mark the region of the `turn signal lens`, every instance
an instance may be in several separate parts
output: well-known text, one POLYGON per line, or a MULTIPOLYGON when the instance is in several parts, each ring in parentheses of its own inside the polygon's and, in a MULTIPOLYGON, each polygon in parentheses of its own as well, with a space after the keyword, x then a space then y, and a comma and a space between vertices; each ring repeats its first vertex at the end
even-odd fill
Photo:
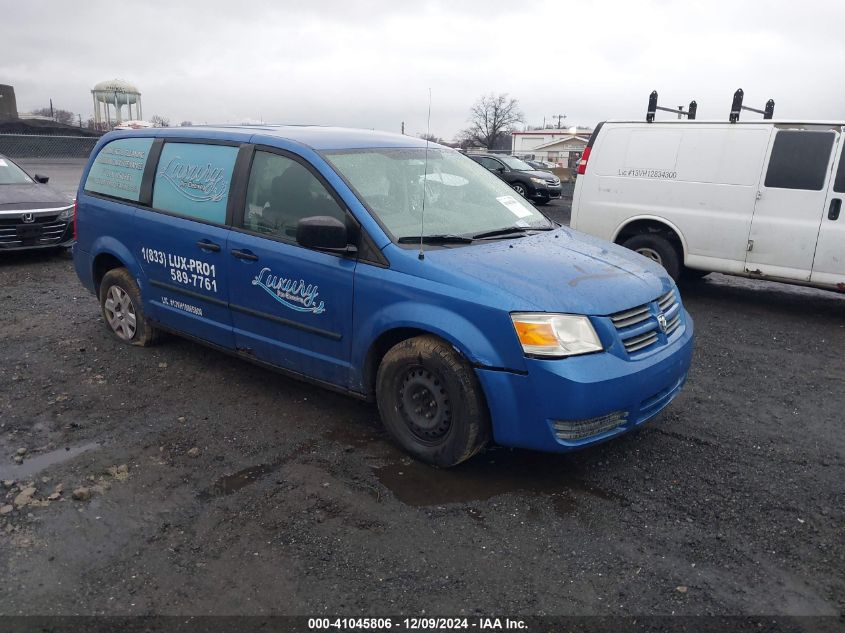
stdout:
POLYGON ((558 342, 550 323, 535 323, 515 320, 514 323, 520 342, 525 346, 556 346, 558 342))
POLYGON ((603 347, 588 317, 580 315, 537 313, 513 313, 511 317, 518 338, 526 355, 550 357, 563 357, 602 351, 603 347))

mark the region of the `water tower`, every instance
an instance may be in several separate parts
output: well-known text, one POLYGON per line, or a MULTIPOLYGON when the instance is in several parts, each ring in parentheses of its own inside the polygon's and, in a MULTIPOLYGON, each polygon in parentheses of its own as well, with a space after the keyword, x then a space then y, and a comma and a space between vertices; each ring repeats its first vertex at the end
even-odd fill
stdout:
POLYGON ((95 125, 98 130, 105 129, 111 129, 113 120, 118 125, 122 120, 122 106, 127 106, 127 120, 142 119, 141 102, 141 92, 133 85, 123 80, 115 79, 96 84, 91 92, 93 96, 95 125))

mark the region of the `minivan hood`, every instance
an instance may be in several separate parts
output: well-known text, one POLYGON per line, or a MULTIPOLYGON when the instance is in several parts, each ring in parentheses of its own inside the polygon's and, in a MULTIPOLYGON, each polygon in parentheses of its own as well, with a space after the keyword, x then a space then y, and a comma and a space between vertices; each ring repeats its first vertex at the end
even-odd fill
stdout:
POLYGON ((650 302, 671 288, 672 282, 665 270, 654 262, 620 246, 565 228, 519 238, 482 242, 463 247, 432 250, 426 253, 426 259, 447 270, 479 280, 512 297, 511 309, 598 315, 607 315, 650 302))
POLYGON ((45 184, 7 184, 0 186, 0 211, 21 210, 32 210, 42 208, 52 208, 65 207, 71 204, 73 200, 45 184))

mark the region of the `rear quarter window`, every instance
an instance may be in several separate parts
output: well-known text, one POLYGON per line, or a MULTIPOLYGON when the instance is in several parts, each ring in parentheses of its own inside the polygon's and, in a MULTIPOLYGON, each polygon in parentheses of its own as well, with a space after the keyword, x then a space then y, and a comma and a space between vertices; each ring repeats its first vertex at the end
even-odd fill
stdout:
POLYGON ((115 140, 103 146, 97 155, 89 171, 84 188, 86 192, 101 194, 129 201, 138 202, 140 198, 141 182, 153 140, 152 138, 125 138, 115 140))
POLYGON ((782 130, 777 132, 771 154, 764 185, 769 188, 799 189, 819 191, 823 188, 825 181, 835 136, 834 132, 803 131, 795 130, 782 130))
POLYGON ((152 204, 154 209, 212 223, 224 224, 226 220, 226 210, 233 171, 239 148, 235 146, 169 142, 164 145, 155 174, 152 204))

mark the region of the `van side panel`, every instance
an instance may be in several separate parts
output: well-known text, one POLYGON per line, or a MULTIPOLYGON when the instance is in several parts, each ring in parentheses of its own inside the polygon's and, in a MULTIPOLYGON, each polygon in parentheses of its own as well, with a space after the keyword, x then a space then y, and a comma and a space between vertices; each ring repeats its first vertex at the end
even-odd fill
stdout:
POLYGON ((741 127, 727 125, 691 127, 607 123, 598 137, 581 187, 577 215, 577 229, 614 241, 625 226, 634 220, 648 217, 668 220, 667 224, 676 227, 682 242, 686 245, 685 264, 692 265, 707 261, 706 269, 742 273, 754 205, 771 130, 770 126, 741 127))

